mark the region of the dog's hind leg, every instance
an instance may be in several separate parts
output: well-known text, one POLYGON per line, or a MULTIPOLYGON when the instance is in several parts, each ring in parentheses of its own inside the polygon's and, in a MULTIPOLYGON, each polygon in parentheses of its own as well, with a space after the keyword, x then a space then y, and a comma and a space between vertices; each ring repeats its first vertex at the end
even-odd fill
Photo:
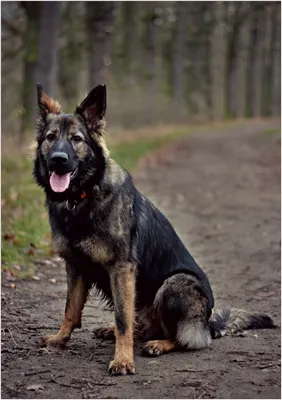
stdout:
POLYGON ((144 353, 151 356, 157 356, 178 349, 197 349, 204 348, 210 345, 211 341, 210 329, 208 325, 208 301, 202 292, 199 281, 194 277, 187 274, 181 273, 168 278, 157 292, 153 305, 160 318, 166 340, 148 341, 143 348, 144 353))
POLYGON ((82 311, 88 295, 89 287, 85 281, 82 276, 74 275, 72 270, 68 271, 68 267, 67 265, 68 279, 68 289, 66 305, 65 310, 65 316, 61 326, 59 330, 56 334, 43 337, 41 341, 41 345, 64 346, 69 339, 73 330, 81 327, 81 319, 82 311))
POLYGON ((146 355, 152 356, 156 356, 176 350, 178 346, 177 342, 169 339, 164 339, 166 340, 153 340, 146 342, 144 346, 143 347, 143 353, 146 355))
POLYGON ((100 339, 107 340, 114 340, 115 338, 115 328, 114 326, 110 326, 108 327, 103 327, 94 329, 93 332, 96 337, 100 339))

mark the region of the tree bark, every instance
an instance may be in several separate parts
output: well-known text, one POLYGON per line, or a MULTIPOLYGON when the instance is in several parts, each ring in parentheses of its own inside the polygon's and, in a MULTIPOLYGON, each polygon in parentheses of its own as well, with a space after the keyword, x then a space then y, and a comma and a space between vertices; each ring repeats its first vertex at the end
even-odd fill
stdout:
POLYGON ((272 75, 273 73, 272 84, 271 112, 273 116, 281 116, 281 3, 275 3, 273 6, 274 10, 273 17, 274 15, 273 21, 274 29, 273 44, 274 42, 272 57, 273 68, 272 75))
POLYGON ((184 80, 183 67, 185 56, 185 46, 187 15, 187 6, 186 2, 182 2, 178 1, 176 4, 176 19, 175 36, 173 54, 172 80, 172 84, 173 106, 175 111, 177 111, 178 107, 182 105, 183 99, 183 90, 184 80))
POLYGON ((263 3, 253 3, 253 9, 252 13, 253 19, 253 28, 251 46, 252 52, 250 73, 249 78, 250 76, 250 113, 252 117, 257 117, 261 116, 262 106, 263 80, 263 62, 264 40, 265 18, 265 12, 263 3))
POLYGON ((71 109, 75 107, 78 97, 83 86, 82 79, 83 67, 85 64, 85 49, 86 45, 85 34, 85 26, 84 22, 85 4, 75 1, 67 1, 62 4, 61 17, 62 22, 61 27, 61 38, 62 38, 59 49, 59 63, 60 67, 58 71, 58 79, 60 87, 60 91, 64 98, 67 107, 71 109))
POLYGON ((26 133, 31 131, 35 125, 36 109, 37 106, 36 101, 36 75, 38 51, 39 18, 40 14, 41 2, 32 2, 22 2, 21 5, 25 10, 28 22, 27 34, 26 49, 24 60, 23 80, 22 95, 23 112, 21 121, 20 144, 24 141, 24 137, 26 133))
POLYGON ((226 68, 227 44, 225 28, 226 3, 222 2, 213 3, 214 13, 214 26, 211 38, 211 69, 212 91, 212 118, 215 120, 221 120, 225 118, 226 94, 226 68))
POLYGON ((151 1, 144 3, 145 11, 145 15, 143 21, 145 25, 145 36, 144 41, 146 65, 145 64, 146 72, 146 77, 147 88, 150 95, 154 96, 157 86, 157 64, 156 60, 157 44, 157 30, 156 21, 157 17, 156 10, 156 2, 151 1))
POLYGON ((58 67, 58 41, 60 17, 60 12, 61 2, 57 1, 47 2, 49 1, 42 1, 41 4, 40 31, 39 29, 38 58, 37 80, 42 84, 45 92, 50 96, 55 96, 56 82, 58 67))
POLYGON ((86 18, 87 30, 87 35, 89 47, 89 85, 92 87, 106 82, 108 77, 108 68, 111 63, 110 54, 110 37, 113 26, 114 1, 109 1, 93 2, 91 1, 86 3, 86 10, 87 14, 86 18))
POLYGON ((248 10, 250 4, 242 2, 242 11, 243 15, 238 34, 238 40, 236 68, 236 86, 234 106, 234 115, 238 118, 242 118, 246 116, 247 112, 247 74, 248 58, 250 42, 250 22, 248 10))

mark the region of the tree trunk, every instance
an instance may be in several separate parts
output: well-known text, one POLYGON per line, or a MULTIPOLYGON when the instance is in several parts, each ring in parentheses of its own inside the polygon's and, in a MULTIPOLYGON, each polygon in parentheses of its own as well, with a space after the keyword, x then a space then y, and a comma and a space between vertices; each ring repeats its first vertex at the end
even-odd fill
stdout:
POLYGON ((242 4, 244 3, 238 2, 236 3, 230 2, 227 3, 229 23, 229 30, 227 47, 226 74, 226 112, 229 117, 234 117, 236 113, 236 104, 237 82, 237 76, 239 44, 239 37, 240 19, 242 4))
POLYGON ((212 91, 212 118, 215 120, 221 120, 225 118, 226 94, 226 68, 227 44, 225 28, 226 3, 222 2, 213 3, 214 13, 214 26, 211 38, 211 69, 212 91))
POLYGON ((20 141, 21 145, 23 143, 25 134, 31 131, 35 127, 36 109, 37 106, 36 101, 36 74, 38 50, 39 17, 40 13, 41 2, 29 2, 21 2, 26 12, 28 23, 28 29, 26 46, 26 50, 24 58, 23 85, 22 99, 23 111, 21 123, 20 141))
POLYGON ((274 14, 275 18, 273 19, 274 29, 273 44, 274 42, 272 57, 273 68, 272 77, 272 87, 271 110, 271 114, 277 116, 281 116, 281 3, 275 3, 273 6, 274 10, 274 14))
POLYGON ((175 112, 182 105, 183 99, 183 94, 184 78, 183 67, 185 56, 185 46, 187 15, 187 6, 186 2, 182 2, 178 1, 176 4, 176 19, 175 36, 173 54, 172 80, 172 85, 173 105, 175 112))
POLYGON ((243 19, 240 25, 238 35, 238 39, 236 69, 236 86, 234 106, 235 114, 236 118, 242 118, 246 116, 247 112, 247 74, 248 58, 250 42, 250 22, 248 10, 250 4, 242 2, 242 13, 244 13, 243 19))
POLYGON ((264 40, 265 19, 265 15, 264 4, 254 3, 252 15, 253 15, 253 32, 252 37, 251 48, 253 49, 252 54, 250 77, 251 90, 250 91, 250 113, 252 117, 257 117, 261 116, 262 107, 263 79, 263 62, 264 40))
POLYGON ((157 65, 156 61, 157 39, 157 30, 156 21, 157 17, 156 10, 156 2, 151 1, 144 3, 145 11, 145 16, 143 21, 145 26, 145 36, 144 41, 145 46, 146 72, 146 80, 148 92, 151 96, 154 96, 157 86, 157 65))
POLYGON ((273 28, 275 24, 273 20, 273 8, 271 4, 270 4, 265 7, 265 26, 263 42, 263 86, 261 110, 261 115, 266 116, 271 114, 271 100, 273 69, 273 60, 272 56, 274 43, 273 33, 273 28))
POLYGON ((86 10, 87 14, 86 18, 87 28, 87 33, 89 48, 89 85, 92 87, 106 82, 108 77, 108 73, 107 69, 111 63, 110 54, 110 35, 112 31, 113 25, 114 1, 109 1, 93 2, 91 1, 86 3, 86 10))
POLYGON ((59 32, 60 12, 61 2, 55 1, 50 2, 42 1, 41 4, 41 10, 39 34, 38 53, 38 60, 37 79, 43 86, 45 92, 51 96, 55 96, 56 81, 58 68, 58 38, 59 32))
POLYGON ((58 71, 58 78, 60 89, 66 105, 69 109, 73 109, 75 106, 83 86, 82 77, 83 66, 85 65, 85 27, 84 20, 85 4, 79 2, 67 1, 62 4, 63 8, 61 11, 62 14, 61 21, 62 19, 60 37, 62 38, 59 50, 59 63, 60 67, 58 71))
POLYGON ((151 1, 144 3, 144 14, 142 19, 142 23, 144 27, 143 49, 143 66, 142 71, 140 75, 143 76, 142 83, 145 82, 146 96, 146 109, 145 116, 147 124, 153 123, 155 115, 156 97, 158 79, 157 60, 157 27, 155 22, 157 18, 156 9, 156 2, 151 1))

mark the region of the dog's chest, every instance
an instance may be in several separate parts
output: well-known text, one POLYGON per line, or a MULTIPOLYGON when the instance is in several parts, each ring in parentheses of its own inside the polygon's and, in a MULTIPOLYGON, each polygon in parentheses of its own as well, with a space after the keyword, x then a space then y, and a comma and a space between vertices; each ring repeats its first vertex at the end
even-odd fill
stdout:
POLYGON ((114 258, 114 254, 109 243, 105 240, 103 240, 96 235, 91 235, 90 237, 77 239, 78 240, 71 240, 66 237, 60 233, 57 233, 53 235, 52 241, 54 249, 59 255, 66 259, 75 260, 83 256, 90 260, 92 263, 99 264, 103 265, 108 263, 114 258))

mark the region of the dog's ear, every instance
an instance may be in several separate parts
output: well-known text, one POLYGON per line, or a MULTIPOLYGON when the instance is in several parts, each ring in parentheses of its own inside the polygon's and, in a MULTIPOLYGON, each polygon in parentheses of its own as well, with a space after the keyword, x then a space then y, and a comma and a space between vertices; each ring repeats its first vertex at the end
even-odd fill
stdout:
POLYGON ((46 118, 46 117, 49 113, 56 114, 60 114, 61 112, 61 107, 59 103, 55 100, 47 96, 43 89, 42 85, 38 83, 37 86, 37 94, 38 108, 39 116, 42 118, 46 118))
POLYGON ((107 103, 106 85, 99 85, 94 88, 91 91, 88 95, 77 108, 75 112, 83 117, 89 130, 89 133, 93 131, 101 119, 105 116, 107 103))

